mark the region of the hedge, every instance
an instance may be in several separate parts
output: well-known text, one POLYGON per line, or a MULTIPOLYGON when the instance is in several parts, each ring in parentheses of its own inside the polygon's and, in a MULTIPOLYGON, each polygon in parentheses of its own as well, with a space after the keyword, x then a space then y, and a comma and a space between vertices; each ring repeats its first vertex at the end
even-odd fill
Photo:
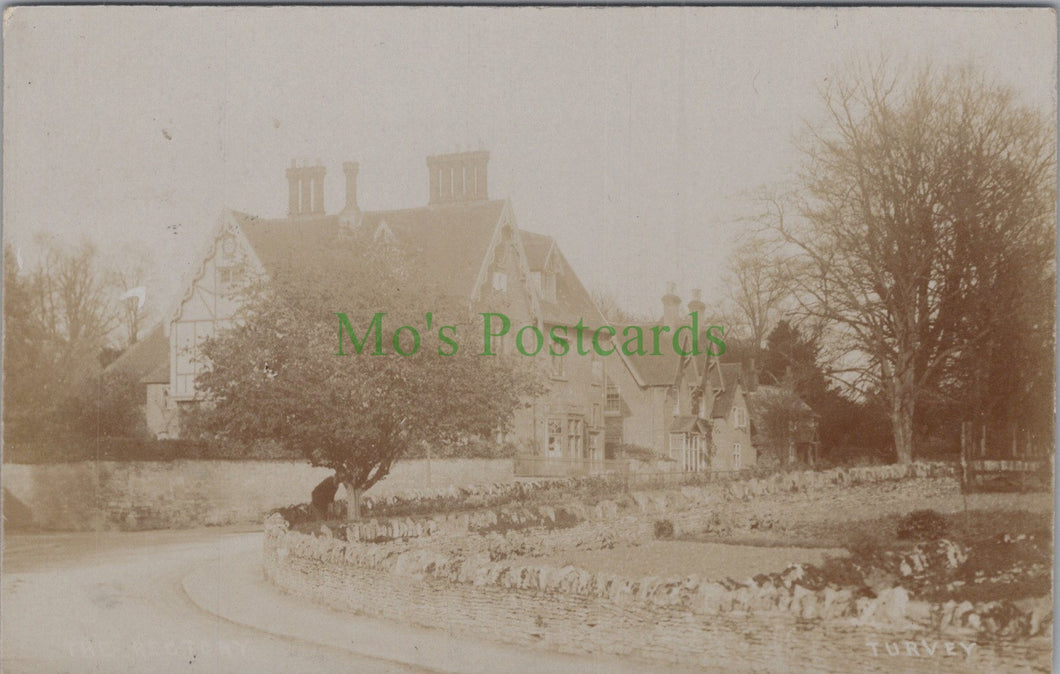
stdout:
POLYGON ((96 460, 119 461, 170 461, 183 459, 228 460, 304 460, 300 453, 287 451, 273 443, 260 443, 247 447, 233 444, 174 439, 158 439, 131 437, 88 437, 70 436, 44 440, 22 441, 5 441, 3 448, 3 461, 8 463, 31 464, 57 463, 96 460))

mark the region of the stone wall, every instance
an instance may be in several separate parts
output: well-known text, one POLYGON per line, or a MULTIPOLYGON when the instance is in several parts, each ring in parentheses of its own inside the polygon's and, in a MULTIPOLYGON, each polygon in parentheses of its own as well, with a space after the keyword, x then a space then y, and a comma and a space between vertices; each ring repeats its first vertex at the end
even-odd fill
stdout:
MULTIPOLYGON (((620 541, 651 538, 655 520, 667 518, 677 531, 693 531, 716 518, 715 505, 785 491, 825 491, 851 483, 949 475, 949 467, 919 465, 785 474, 762 479, 629 494, 624 507, 611 500, 566 503, 567 526, 547 526, 558 510, 552 505, 486 508, 460 514, 378 520, 349 527, 344 541, 325 528, 320 535, 292 531, 284 517, 274 513, 266 522, 263 560, 267 579, 283 589, 340 609, 519 644, 575 653, 604 653, 703 666, 714 665, 719 644, 742 638, 742 629, 761 630, 764 625, 794 634, 797 621, 815 620, 845 629, 862 624, 877 632, 959 627, 967 637, 976 634, 969 620, 952 621, 956 608, 912 601, 903 587, 883 589, 871 597, 827 582, 810 567, 792 566, 783 572, 743 580, 651 577, 633 579, 566 566, 562 568, 533 563, 533 558, 564 549, 599 549, 620 541), (493 524, 521 520, 536 526, 494 532, 493 524)), ((1044 624, 1044 604, 1027 613, 1032 631, 1044 624)), ((962 614, 975 614, 969 605, 962 614)))
MULTIPOLYGON (((312 488, 331 472, 302 462, 270 461, 178 460, 169 462, 118 462, 108 461, 34 465, 4 463, 0 472, 6 503, 22 504, 33 520, 24 524, 50 530, 78 530, 175 528, 240 523, 260 523, 268 510, 308 501, 312 488)), ((499 482, 513 479, 513 462, 509 459, 438 459, 430 461, 430 483, 425 459, 395 463, 391 474, 367 493, 375 498, 422 489, 442 489, 456 485, 499 482)))

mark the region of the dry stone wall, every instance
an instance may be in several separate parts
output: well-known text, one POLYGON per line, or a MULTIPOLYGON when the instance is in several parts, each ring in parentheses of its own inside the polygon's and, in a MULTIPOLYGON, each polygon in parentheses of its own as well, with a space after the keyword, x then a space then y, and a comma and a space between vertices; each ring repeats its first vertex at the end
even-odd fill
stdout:
MULTIPOLYGON (((974 635, 977 606, 962 607, 914 602, 902 587, 884 589, 871 596, 831 585, 811 568, 795 565, 782 572, 737 581, 689 577, 633 579, 566 566, 562 568, 532 563, 532 558, 575 548, 599 549, 621 541, 650 539, 657 519, 669 519, 677 532, 696 530, 714 518, 713 504, 793 490, 825 490, 851 483, 949 475, 950 469, 936 464, 788 474, 739 482, 630 494, 625 509, 615 500, 563 505, 578 521, 563 528, 540 526, 491 532, 490 525, 511 517, 504 509, 367 522, 350 527, 345 541, 326 530, 320 535, 292 531, 287 521, 276 513, 266 520, 264 566, 267 578, 281 588, 338 608, 456 632, 468 632, 523 645, 543 644, 556 651, 626 655, 706 666, 720 639, 731 638, 718 628, 729 621, 780 621, 790 627, 794 621, 813 620, 892 631, 942 627, 955 634, 974 635)), ((523 515, 535 524, 555 517, 553 505, 524 506, 523 515)), ((1029 609, 1027 620, 1045 626, 1045 606, 1029 609)))

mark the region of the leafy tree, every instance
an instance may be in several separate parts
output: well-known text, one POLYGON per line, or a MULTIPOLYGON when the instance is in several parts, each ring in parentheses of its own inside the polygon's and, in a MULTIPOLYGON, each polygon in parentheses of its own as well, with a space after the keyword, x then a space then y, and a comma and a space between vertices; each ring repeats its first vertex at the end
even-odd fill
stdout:
POLYGON ((540 392, 538 382, 524 360, 478 356, 467 301, 447 297, 427 280, 417 277, 417 260, 397 251, 356 238, 331 240, 326 249, 292 251, 285 264, 271 270, 268 281, 259 280, 247 288, 236 326, 203 344, 202 355, 208 368, 196 381, 204 404, 188 418, 189 430, 247 442, 273 438, 302 453, 312 464, 331 468, 348 493, 348 518, 359 518, 361 493, 385 477, 404 451, 426 441, 445 442, 469 436, 488 437, 509 428, 514 411, 540 392), (360 348, 360 354, 335 313, 345 313, 360 348), (438 337, 441 326, 456 326, 444 332, 458 344, 456 352, 438 337), (372 330, 373 320, 382 313, 377 323, 381 330, 372 330), (418 350, 411 328, 418 330, 418 350))
MULTIPOLYGON (((898 461, 909 462, 914 454, 914 412, 926 396, 951 391, 972 411, 985 403, 970 396, 961 381, 989 380, 1004 328, 1033 306, 1029 319, 1051 327, 1054 313, 1041 302, 1029 303, 1030 281, 1021 282, 1013 270, 1052 265, 1055 236, 1055 146, 1052 123, 1041 113, 1021 105, 1012 90, 988 81, 969 69, 923 70, 911 78, 893 74, 884 65, 853 77, 833 79, 823 94, 829 121, 810 135, 799 185, 791 201, 774 210, 773 229, 795 252, 792 280, 803 314, 829 322, 863 391, 880 390, 887 401, 898 461)), ((1034 354, 1046 353, 1035 344, 1034 354)))
POLYGON ((44 420, 42 412, 50 408, 50 401, 56 392, 48 390, 46 383, 52 378, 51 364, 46 355, 45 331, 35 311, 33 292, 30 279, 20 271, 15 252, 5 244, 3 271, 3 330, 4 340, 3 363, 3 417, 5 438, 26 438, 37 434, 44 420))
POLYGON ((129 373, 119 371, 100 374, 76 388, 75 394, 65 398, 60 407, 61 428, 71 433, 88 437, 143 437, 147 435, 144 407, 144 388, 137 378, 129 373))

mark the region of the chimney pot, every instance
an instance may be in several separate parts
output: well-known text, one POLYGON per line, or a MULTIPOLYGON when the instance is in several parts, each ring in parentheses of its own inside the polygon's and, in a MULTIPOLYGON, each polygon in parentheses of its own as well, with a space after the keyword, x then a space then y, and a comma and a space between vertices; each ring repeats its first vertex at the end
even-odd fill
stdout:
POLYGON ((489 156, 488 151, 472 151, 430 156, 426 159, 429 172, 429 205, 487 200, 487 167, 489 156))
POLYGON ((346 201, 343 213, 354 213, 359 212, 357 196, 357 182, 359 170, 359 164, 356 162, 348 161, 343 163, 343 168, 346 180, 346 201))
POLYGON ((702 299, 702 290, 697 288, 691 290, 691 299, 688 304, 688 309, 690 313, 696 313, 701 314, 705 311, 706 307, 702 299))
POLYGON ((300 171, 297 167, 294 158, 291 162, 291 167, 286 170, 286 175, 289 185, 289 199, 288 216, 294 216, 299 214, 300 210, 300 181, 301 183, 300 171))
POLYGON ((676 294, 676 284, 673 282, 667 282, 667 293, 662 297, 663 309, 663 324, 673 327, 678 323, 678 313, 681 302, 680 298, 676 294))

